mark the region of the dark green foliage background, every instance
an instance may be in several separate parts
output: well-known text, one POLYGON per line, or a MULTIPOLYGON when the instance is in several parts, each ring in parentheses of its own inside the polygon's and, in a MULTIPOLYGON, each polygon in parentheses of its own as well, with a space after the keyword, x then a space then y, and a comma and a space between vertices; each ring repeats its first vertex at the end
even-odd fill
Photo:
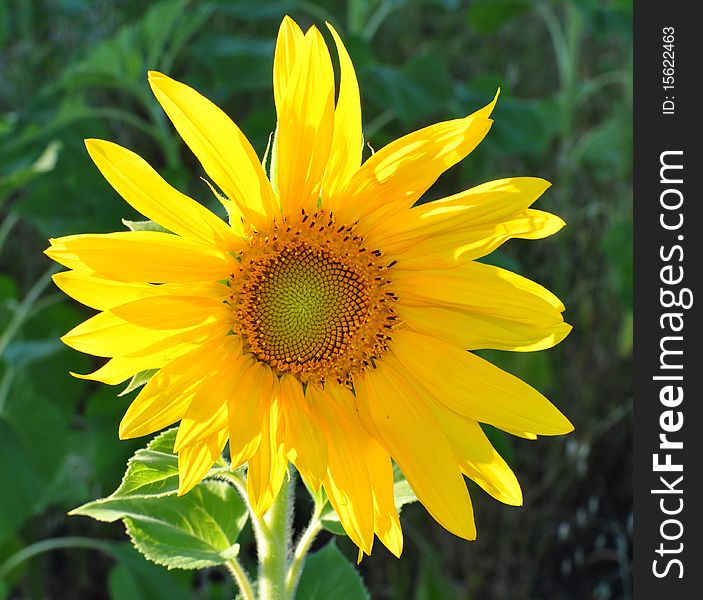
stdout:
MULTIPOLYGON (((631 599, 632 243, 631 146, 632 142, 631 3, 626 0, 513 0, 265 1, 5 0, 0 6, 0 598, 231 599, 235 588, 217 568, 198 573, 165 570, 142 560, 128 544, 122 527, 65 515, 73 507, 111 492, 119 481, 127 458, 145 441, 118 442, 117 425, 130 397, 117 398, 118 389, 70 378, 68 371, 88 372, 96 362, 62 346, 57 338, 90 313, 61 295, 46 279, 50 263, 41 253, 51 235, 121 230, 120 218, 139 218, 104 181, 83 148, 83 137, 109 138, 141 153, 173 184, 206 203, 212 202, 196 162, 177 137, 148 88, 145 71, 154 67, 190 84, 218 103, 237 121, 261 155, 274 124, 271 72, 275 36, 282 14, 289 13, 303 26, 332 21, 345 39, 361 80, 365 137, 374 148, 432 121, 464 115, 487 103, 499 84, 503 89, 490 135, 470 157, 441 178, 426 196, 433 199, 491 179, 515 175, 544 176, 554 184, 537 205, 562 216, 569 226, 554 237, 540 242, 512 241, 487 259, 543 283, 563 299, 575 332, 554 350, 530 354, 485 352, 492 360, 544 391, 575 422, 575 434, 531 442, 491 432, 494 442, 519 475, 525 494, 524 508, 503 507, 471 484, 480 538, 468 544, 447 533, 416 503, 402 512, 406 546, 402 560, 391 557, 379 543, 359 569, 374 599, 631 599), (67 548, 53 548, 48 539, 68 536, 67 548), (13 567, 18 552, 33 556, 13 567)), ((250 566, 255 564, 250 538, 240 539, 250 566)), ((356 553, 347 539, 337 539, 340 550, 353 559, 356 553)), ((301 526, 308 503, 301 489, 299 502, 301 526)))

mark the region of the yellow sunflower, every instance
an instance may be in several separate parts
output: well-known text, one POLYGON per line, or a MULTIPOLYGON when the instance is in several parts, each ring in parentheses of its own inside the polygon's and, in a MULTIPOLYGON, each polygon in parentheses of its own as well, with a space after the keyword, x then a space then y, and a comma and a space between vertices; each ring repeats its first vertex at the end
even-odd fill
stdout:
POLYGON ((158 72, 149 72, 150 87, 182 138, 197 157, 229 215, 229 224, 169 185, 138 155, 109 141, 86 140, 88 152, 106 179, 129 204, 166 230, 73 235, 51 240, 48 256, 70 269, 55 276, 56 285, 79 302, 101 311, 61 338, 71 348, 111 360, 85 378, 116 385, 145 370, 157 370, 129 407, 120 425, 120 438, 144 436, 180 421, 176 442, 182 495, 199 483, 228 443, 232 467, 248 463, 247 489, 251 505, 260 516, 272 505, 291 461, 311 488, 323 486, 349 537, 368 555, 375 535, 397 556, 402 550, 402 533, 393 497, 393 460, 400 467, 423 506, 448 530, 467 540, 477 536, 465 475, 501 502, 517 506, 523 501, 517 479, 478 425, 484 422, 524 438, 568 433, 573 426, 541 393, 469 351, 486 348, 519 351, 541 350, 559 343, 571 329, 562 318, 563 304, 544 287, 504 269, 475 262, 510 238, 539 239, 553 234, 565 224, 555 215, 528 208, 551 184, 539 178, 520 177, 493 181, 430 203, 414 205, 438 177, 472 151, 489 131, 495 100, 472 115, 428 126, 388 144, 362 163, 363 140, 359 90, 352 62, 338 34, 328 25, 339 55, 340 73, 337 101, 332 61, 321 33, 313 26, 305 33, 288 17, 280 27, 274 58, 273 83, 277 120, 269 178, 247 138, 225 113, 195 90, 158 72))

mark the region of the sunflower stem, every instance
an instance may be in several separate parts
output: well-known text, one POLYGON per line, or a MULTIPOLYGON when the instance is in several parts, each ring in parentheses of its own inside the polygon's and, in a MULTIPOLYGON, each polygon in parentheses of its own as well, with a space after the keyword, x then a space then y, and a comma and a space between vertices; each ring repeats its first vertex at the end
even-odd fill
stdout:
POLYGON ((277 496, 268 512, 258 521, 258 525, 255 529, 257 536, 257 545, 259 564, 259 600, 282 600, 288 597, 286 593, 286 579, 288 568, 288 559, 291 543, 292 522, 294 493, 293 494, 294 476, 292 472, 289 480, 283 483, 277 496))
POLYGON ((307 527, 301 536, 295 549, 286 577, 286 598, 292 600, 295 596, 296 589, 301 576, 306 557, 313 542, 322 528, 322 524, 320 518, 322 510, 317 504, 315 510, 307 527))
POLYGON ((251 582, 245 570, 236 558, 234 558, 227 561, 225 564, 227 568, 235 580, 239 588, 243 600, 256 600, 256 596, 251 582))

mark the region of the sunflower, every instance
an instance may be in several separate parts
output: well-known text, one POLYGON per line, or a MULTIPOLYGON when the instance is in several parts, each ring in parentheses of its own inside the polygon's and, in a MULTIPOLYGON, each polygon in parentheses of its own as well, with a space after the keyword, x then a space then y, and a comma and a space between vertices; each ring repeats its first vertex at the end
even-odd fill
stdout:
POLYGON ((230 216, 228 223, 168 184, 139 155, 108 141, 87 139, 87 151, 108 182, 134 208, 162 229, 73 235, 51 240, 46 254, 69 269, 54 276, 57 285, 76 300, 100 312, 61 338, 75 350, 109 359, 97 372, 76 376, 116 385, 146 370, 156 371, 128 408, 118 430, 121 439, 144 436, 180 421, 174 451, 178 453, 180 495, 195 487, 228 444, 232 468, 248 463, 247 492, 255 513, 263 515, 276 497, 291 461, 312 489, 323 487, 350 538, 368 555, 375 535, 397 556, 402 551, 402 533, 393 496, 393 462, 397 464, 422 504, 444 528, 465 539, 477 536, 465 475, 501 502, 520 506, 523 497, 515 475, 488 441, 480 422, 526 438, 571 432, 571 423, 539 392, 470 351, 487 348, 524 352, 550 348, 571 330, 562 318, 563 304, 544 287, 506 270, 475 261, 511 238, 539 239, 553 234, 565 224, 557 216, 528 207, 551 185, 540 178, 520 177, 492 181, 433 202, 416 203, 443 172, 467 156, 489 132, 495 100, 469 116, 430 125, 390 143, 362 162, 363 143, 359 89, 352 62, 337 32, 328 24, 340 61, 338 97, 331 58, 323 37, 314 26, 305 33, 287 16, 280 27, 274 56, 273 83, 277 122, 268 176, 249 141, 223 111, 193 89, 158 72, 149 72, 149 83, 160 104, 211 180, 210 186, 230 216))

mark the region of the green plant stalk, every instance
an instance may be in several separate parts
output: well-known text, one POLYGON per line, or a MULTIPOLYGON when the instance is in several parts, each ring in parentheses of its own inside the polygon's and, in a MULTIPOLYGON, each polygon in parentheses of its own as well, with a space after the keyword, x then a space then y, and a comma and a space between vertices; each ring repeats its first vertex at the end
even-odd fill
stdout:
POLYGON ((363 30, 367 12, 369 8, 369 4, 368 0, 349 0, 347 7, 347 27, 350 33, 354 35, 360 35, 363 30))
POLYGON ((51 281, 51 276, 58 271, 58 267, 52 265, 34 284, 20 304, 15 310, 0 338, 0 357, 2 355, 14 336, 27 319, 39 297, 51 281))
POLYGON ((536 9, 543 19, 549 32, 558 67, 560 87, 559 91, 561 142, 562 175, 560 185, 564 197, 570 196, 574 171, 576 167, 572 153, 574 145, 574 128, 576 115, 579 107, 579 76, 578 72, 584 22, 579 8, 570 4, 566 4, 563 25, 551 6, 545 2, 536 3, 536 9))
POLYGON ((288 481, 284 482, 273 504, 266 514, 258 521, 258 525, 255 529, 257 537, 257 545, 259 564, 259 577, 258 581, 259 595, 259 600, 282 600, 287 597, 286 592, 286 581, 288 569, 288 557, 291 544, 291 527, 294 495, 293 490, 294 478, 292 474, 288 481))
POLYGON ((309 524, 301 536, 298 542, 286 575, 285 597, 291 600, 295 597, 295 593, 301 576, 307 554, 315 538, 322 528, 322 523, 320 519, 322 511, 322 507, 316 504, 315 510, 309 524))
POLYGON ((234 558, 227 561, 225 564, 235 580, 240 590, 243 600, 256 600, 256 596, 252 585, 244 569, 237 559, 234 558))
POLYGON ((295 471, 291 469, 289 479, 284 482, 273 504, 264 517, 258 518, 249 503, 245 479, 231 470, 228 465, 220 464, 221 469, 217 469, 217 477, 228 480, 242 495, 250 514, 250 519, 256 540, 259 565, 259 574, 257 585, 258 595, 254 595, 253 588, 240 564, 232 565, 229 560, 226 565, 239 587, 245 600, 293 600, 303 569, 306 557, 315 538, 322 529, 321 516, 324 503, 315 502, 315 507, 309 523, 299 540, 293 552, 292 545, 292 524, 295 495, 295 471))
MULTIPOLYGON (((13 213, 9 213, 0 225, 0 254, 4 246, 5 242, 8 238, 11 231, 14 226, 18 221, 19 217, 13 213)), ((0 205, 2 202, 0 199, 0 205)))
POLYGON ((58 549, 67 548, 80 548, 95 549, 103 552, 115 557, 115 549, 112 543, 83 537, 69 536, 69 537, 45 539, 25 547, 7 559, 0 567, 0 580, 7 576, 13 569, 22 563, 40 554, 58 549))

